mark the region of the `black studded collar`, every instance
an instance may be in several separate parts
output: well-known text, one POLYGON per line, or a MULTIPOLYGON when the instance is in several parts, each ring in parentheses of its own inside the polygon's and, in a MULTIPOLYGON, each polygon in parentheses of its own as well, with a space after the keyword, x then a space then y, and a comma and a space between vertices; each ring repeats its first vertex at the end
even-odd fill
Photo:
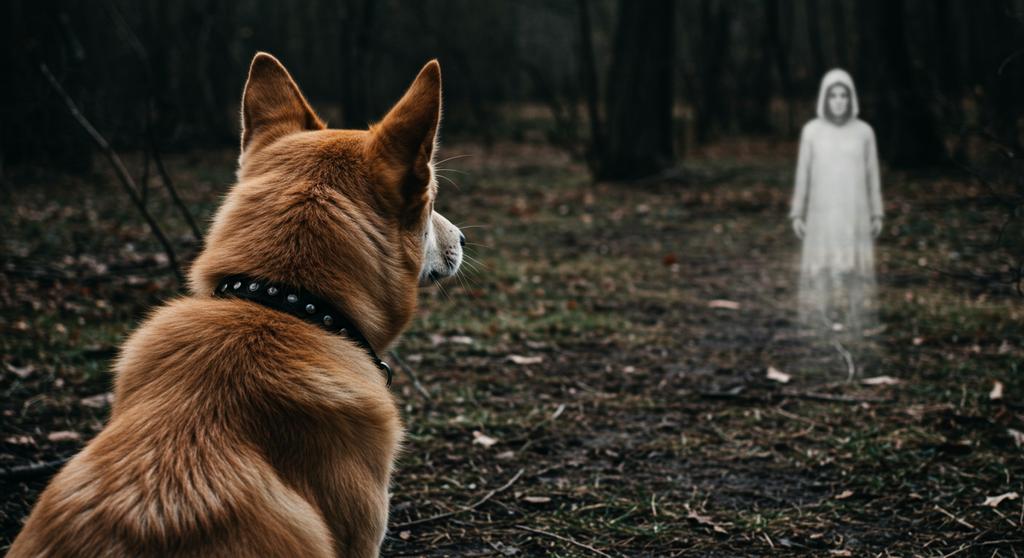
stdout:
POLYGON ((214 291, 214 296, 223 298, 234 297, 254 302, 269 308, 289 314, 334 334, 347 336, 361 346, 385 375, 388 387, 392 382, 392 371, 389 365, 379 358, 365 337, 348 317, 328 301, 303 289, 288 285, 264 280, 245 275, 232 275, 221 279, 214 291))

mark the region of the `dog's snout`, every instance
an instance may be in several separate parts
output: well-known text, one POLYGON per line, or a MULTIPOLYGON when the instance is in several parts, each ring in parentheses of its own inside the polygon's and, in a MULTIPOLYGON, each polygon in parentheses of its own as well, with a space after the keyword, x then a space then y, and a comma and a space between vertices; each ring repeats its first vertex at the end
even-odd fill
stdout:
POLYGON ((459 241, 460 239, 460 245, 461 247, 465 247, 466 242, 466 238, 464 234, 460 231, 459 241))

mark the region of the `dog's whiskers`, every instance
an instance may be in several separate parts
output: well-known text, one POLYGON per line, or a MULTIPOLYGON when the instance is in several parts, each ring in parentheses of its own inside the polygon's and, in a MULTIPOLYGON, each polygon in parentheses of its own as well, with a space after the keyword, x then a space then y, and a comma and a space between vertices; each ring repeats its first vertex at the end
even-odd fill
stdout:
POLYGON ((460 154, 462 155, 457 155, 438 161, 434 162, 434 166, 439 165, 449 161, 462 158, 471 157, 473 154, 460 154))
POLYGON ((433 279, 433 282, 437 287, 439 291, 443 296, 446 301, 451 301, 451 297, 440 281, 436 279, 433 279))
POLYGON ((456 277, 465 292, 472 293, 467 279, 464 274, 460 272, 456 274, 455 278, 456 277))
POLYGON ((490 267, 482 261, 468 254, 464 253, 463 255, 465 263, 478 266, 486 270, 490 271, 490 267))
POLYGON ((459 185, 454 181, 450 178, 442 174, 436 173, 435 174, 436 176, 445 180, 455 187, 456 189, 460 189, 459 185))

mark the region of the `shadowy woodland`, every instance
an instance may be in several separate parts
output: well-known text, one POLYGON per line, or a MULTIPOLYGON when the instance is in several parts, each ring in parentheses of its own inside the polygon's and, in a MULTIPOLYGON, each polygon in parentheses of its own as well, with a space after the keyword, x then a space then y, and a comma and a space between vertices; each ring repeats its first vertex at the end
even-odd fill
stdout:
POLYGON ((204 2, 10 2, 0 8, 6 82, 0 100, 0 548, 10 543, 51 474, 101 429, 110 406, 110 365, 123 339, 153 307, 184 292, 180 278, 199 249, 210 217, 235 176, 240 93, 253 52, 268 50, 288 66, 319 113, 334 127, 363 127, 384 113, 427 59, 439 58, 445 80, 439 209, 465 230, 470 258, 455 281, 423 291, 421 316, 387 358, 396 367, 395 393, 409 432, 395 479, 386 556, 648 556, 825 555, 1016 556, 1024 547, 1024 166, 1021 162, 1024 101, 1024 1, 619 0, 204 2), (881 328, 857 343, 803 336, 795 324, 797 242, 786 223, 800 128, 812 116, 820 77, 837 65, 850 71, 857 83, 862 117, 875 128, 884 168, 885 229, 877 244, 881 328))

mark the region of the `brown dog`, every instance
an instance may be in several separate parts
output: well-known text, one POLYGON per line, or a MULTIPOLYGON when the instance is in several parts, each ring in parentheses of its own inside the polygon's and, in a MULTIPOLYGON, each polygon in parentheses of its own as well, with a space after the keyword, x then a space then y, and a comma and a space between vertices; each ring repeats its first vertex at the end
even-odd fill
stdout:
POLYGON ((432 165, 441 104, 440 68, 436 61, 428 63, 396 106, 370 131, 327 130, 282 65, 270 55, 259 53, 252 62, 242 104, 242 147, 237 182, 221 207, 190 275, 192 294, 159 308, 127 341, 118 360, 115 404, 107 427, 50 482, 8 556, 260 556, 377 556, 387 523, 389 478, 402 435, 397 408, 371 352, 388 346, 414 316, 418 285, 455 274, 461 262, 463 237, 457 228, 432 209, 437 187, 432 165), (238 297, 212 297, 224 277, 241 275, 296 288, 331 304, 366 338, 330 332, 298 316, 238 297))

